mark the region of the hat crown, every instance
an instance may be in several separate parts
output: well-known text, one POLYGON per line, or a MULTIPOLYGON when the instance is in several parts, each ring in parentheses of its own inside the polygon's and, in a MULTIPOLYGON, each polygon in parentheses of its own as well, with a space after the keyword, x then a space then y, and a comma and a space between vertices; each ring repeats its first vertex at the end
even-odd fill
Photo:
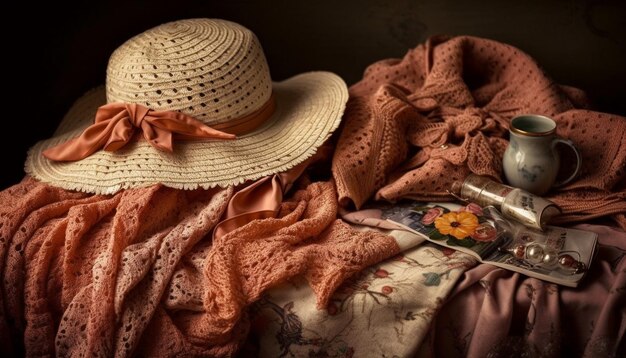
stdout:
POLYGON ((107 69, 106 90, 107 102, 137 103, 154 110, 175 110, 194 117, 208 125, 224 123, 251 113, 263 106, 271 96, 272 84, 268 65, 257 38, 249 29, 232 22, 215 19, 191 19, 167 23, 153 28, 128 40, 111 55, 107 69))

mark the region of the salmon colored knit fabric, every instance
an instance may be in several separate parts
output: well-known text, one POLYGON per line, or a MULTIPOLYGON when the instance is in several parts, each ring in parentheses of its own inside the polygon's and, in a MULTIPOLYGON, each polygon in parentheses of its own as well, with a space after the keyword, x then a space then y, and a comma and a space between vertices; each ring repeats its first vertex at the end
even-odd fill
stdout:
POLYGON ((499 179, 509 119, 517 113, 542 113, 556 118, 560 135, 573 140, 583 153, 584 167, 579 179, 550 196, 565 210, 564 221, 581 220, 611 214, 625 226, 626 142, 624 117, 589 111, 582 92, 557 85, 547 77, 530 57, 505 44, 463 36, 446 41, 432 40, 412 50, 401 60, 387 60, 370 66, 361 82, 354 85, 333 161, 334 182, 308 182, 304 177, 282 203, 277 217, 252 221, 212 240, 210 233, 223 216, 235 189, 180 191, 158 186, 123 191, 112 196, 87 195, 58 189, 28 178, 0 193, 0 352, 9 355, 25 352, 29 356, 128 356, 229 356, 238 350, 250 327, 246 309, 270 287, 302 274, 317 294, 319 307, 324 307, 335 288, 354 273, 395 253, 400 249, 392 238, 378 233, 357 231, 337 219, 338 204, 360 206, 370 198, 396 200, 405 197, 433 200, 449 199, 445 189, 471 172, 499 179))
MULTIPOLYGON (((558 123, 557 135, 572 140, 582 153, 583 164, 579 177, 565 187, 550 192, 548 196, 564 210, 559 222, 572 222, 610 215, 626 230, 626 117, 591 111, 584 93, 578 89, 557 85, 530 56, 511 46, 489 40, 471 37, 456 37, 450 39, 434 38, 410 51, 401 59, 383 60, 368 67, 361 81, 350 87, 350 97, 343 123, 343 129, 334 155, 332 168, 341 204, 359 208, 369 199, 394 201, 403 198, 426 200, 451 200, 446 191, 457 180, 462 180, 471 172, 502 180, 502 157, 507 144, 509 120, 516 115, 532 113, 550 116, 558 123)), ((565 163, 563 172, 572 169, 565 163)))
POLYGON ((318 306, 324 307, 335 288, 354 273, 399 252, 398 244, 390 237, 376 232, 359 232, 337 219, 336 191, 333 182, 301 183, 301 189, 282 202, 278 217, 253 221, 212 241, 210 233, 225 211, 234 189, 183 191, 157 186, 124 191, 112 196, 97 196, 65 191, 27 178, 19 184, 0 192, 0 271, 3 277, 0 298, 0 351, 11 356, 24 350, 27 356, 197 356, 228 356, 237 351, 248 330, 247 308, 267 289, 298 275, 304 275, 318 296, 318 306))

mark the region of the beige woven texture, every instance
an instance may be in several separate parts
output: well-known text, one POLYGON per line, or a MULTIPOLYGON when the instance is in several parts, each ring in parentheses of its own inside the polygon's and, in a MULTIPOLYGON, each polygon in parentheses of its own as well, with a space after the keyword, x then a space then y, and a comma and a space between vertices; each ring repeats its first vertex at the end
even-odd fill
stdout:
POLYGON ((64 118, 54 138, 38 143, 30 150, 25 171, 40 180, 67 189, 100 194, 110 194, 122 189, 160 183, 178 189, 191 189, 233 185, 289 169, 311 156, 339 124, 348 96, 346 85, 341 78, 329 72, 310 72, 296 76, 279 83, 272 83, 268 66, 261 47, 255 35, 244 27, 228 21, 211 19, 190 19, 165 24, 147 31, 127 41, 112 54, 107 71, 106 87, 91 91, 77 101, 64 118), (97 107, 106 103, 117 102, 138 103, 155 110, 176 110, 194 117, 210 126, 239 118, 255 111, 268 101, 273 91, 276 101, 276 110, 270 119, 255 131, 231 141, 213 140, 175 141, 173 153, 158 151, 143 140, 134 142, 113 153, 100 151, 78 162, 53 162, 42 156, 40 151, 79 135, 81 131, 92 123, 97 107))

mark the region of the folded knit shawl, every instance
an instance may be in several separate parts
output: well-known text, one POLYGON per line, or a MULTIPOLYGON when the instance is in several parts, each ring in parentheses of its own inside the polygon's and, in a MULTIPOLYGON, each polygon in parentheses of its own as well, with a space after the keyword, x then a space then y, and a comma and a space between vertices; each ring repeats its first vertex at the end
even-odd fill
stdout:
MULTIPOLYGON (((404 198, 424 200, 452 200, 447 191, 455 180, 462 180, 471 172, 502 181, 502 157, 507 144, 509 122, 515 115, 533 113, 552 117, 557 123, 557 134, 573 141, 582 153, 583 163, 579 177, 568 185, 548 193, 548 197, 560 205, 564 214, 558 222, 579 221, 609 215, 626 229, 626 118, 589 110, 589 104, 583 91, 556 84, 530 56, 511 46, 489 40, 471 37, 457 37, 449 39, 434 38, 410 51, 401 59, 383 60, 368 67, 362 79, 350 88, 350 97, 332 167, 341 205, 360 208, 368 199, 395 201, 404 198)), ((571 170, 571 166, 564 164, 563 171, 571 170)))
POLYGON ((224 213, 235 189, 223 189, 186 191, 170 189, 159 185, 123 191, 111 196, 92 195, 67 191, 27 178, 19 184, 0 192, 0 349, 1 356, 13 356, 23 352, 28 356, 231 356, 238 350, 249 332, 248 307, 268 289, 297 276, 304 276, 318 296, 319 307, 325 307, 333 292, 347 277, 398 252, 399 248, 393 238, 376 232, 358 232, 337 218, 336 190, 332 182, 301 183, 300 188, 284 199, 275 218, 255 220, 211 241, 211 232, 224 213))

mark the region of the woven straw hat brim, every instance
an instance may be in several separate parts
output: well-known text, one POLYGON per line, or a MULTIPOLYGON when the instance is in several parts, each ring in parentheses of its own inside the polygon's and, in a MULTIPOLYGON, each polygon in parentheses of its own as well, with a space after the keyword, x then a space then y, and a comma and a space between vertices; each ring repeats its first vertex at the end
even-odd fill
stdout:
POLYGON ((39 142, 29 152, 25 167, 26 172, 37 179, 65 189, 100 194, 111 194, 120 190, 160 183, 173 188, 182 189, 211 188, 217 186, 226 187, 287 170, 309 158, 339 125, 348 97, 347 86, 341 78, 330 72, 309 72, 272 84, 277 106, 274 113, 264 125, 253 132, 233 140, 174 141, 174 153, 159 151, 148 144, 145 140, 133 141, 120 150, 112 153, 101 150, 82 160, 74 162, 56 162, 49 160, 42 155, 43 150, 77 136, 92 123, 97 108, 105 103, 104 87, 92 90, 78 100, 65 117, 53 138, 39 142))

